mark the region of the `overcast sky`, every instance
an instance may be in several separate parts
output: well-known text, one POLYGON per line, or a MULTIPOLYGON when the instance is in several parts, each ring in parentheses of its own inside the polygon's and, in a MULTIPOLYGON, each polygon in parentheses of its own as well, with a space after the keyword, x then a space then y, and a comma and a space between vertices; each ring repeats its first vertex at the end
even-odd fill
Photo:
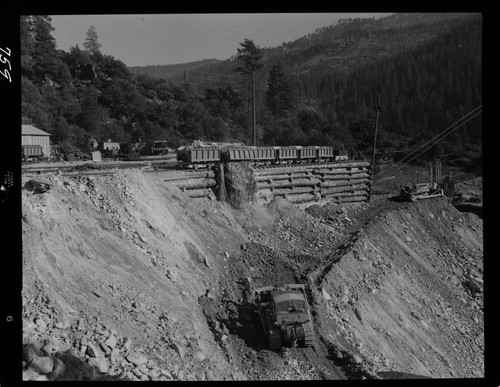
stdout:
POLYGON ((119 59, 129 66, 137 66, 184 63, 213 58, 224 60, 236 54, 241 42, 246 38, 253 40, 255 44, 261 47, 275 47, 315 31, 316 29, 336 23, 340 18, 353 17, 381 17, 389 14, 363 13, 291 13, 249 14, 163 14, 139 15, 52 15, 52 25, 55 29, 52 34, 56 40, 57 48, 67 51, 78 44, 81 49, 86 37, 86 32, 92 24, 95 28, 101 45, 101 52, 119 59))

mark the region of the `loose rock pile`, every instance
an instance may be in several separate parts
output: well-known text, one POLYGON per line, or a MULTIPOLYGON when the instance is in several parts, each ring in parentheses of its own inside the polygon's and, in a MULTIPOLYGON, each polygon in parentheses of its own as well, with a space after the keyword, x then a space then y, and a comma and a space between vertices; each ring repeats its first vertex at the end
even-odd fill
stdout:
POLYGON ((46 288, 36 282, 33 291, 23 294, 24 313, 23 318, 23 380, 100 380, 104 379, 129 380, 172 380, 178 378, 174 370, 167 370, 159 367, 155 359, 148 358, 143 352, 141 348, 135 348, 131 339, 119 335, 116 331, 101 323, 81 317, 71 324, 65 317, 61 318, 62 313, 56 302, 49 297, 46 288))

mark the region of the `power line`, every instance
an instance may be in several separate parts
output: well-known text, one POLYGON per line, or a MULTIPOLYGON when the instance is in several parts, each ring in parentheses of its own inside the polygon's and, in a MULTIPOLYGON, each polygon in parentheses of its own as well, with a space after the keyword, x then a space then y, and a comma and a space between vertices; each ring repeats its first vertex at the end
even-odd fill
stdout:
MULTIPOLYGON (((436 145, 436 144, 444 138, 464 125, 469 121, 474 118, 482 112, 478 112, 457 127, 447 133, 442 135, 440 139, 434 144, 432 146, 436 145)), ((392 173, 396 173, 398 172, 411 161, 415 159, 427 151, 430 148, 426 148, 421 152, 416 155, 407 161, 399 168, 394 172, 392 173)), ((392 168, 393 168, 398 164, 396 164, 384 171, 378 176, 379 178, 384 175, 388 173, 391 169, 392 168)), ((378 179, 374 181, 378 181, 381 179, 378 179)), ((399 163, 403 162, 401 160, 399 163)), ((411 153, 415 153, 415 150, 414 152, 411 153)))
POLYGON ((478 115, 482 113, 482 105, 479 106, 455 122, 449 127, 422 145, 417 148, 397 163, 390 167, 379 175, 377 180, 381 180, 379 178, 387 174, 395 168, 407 158, 411 156, 420 149, 425 148, 424 150, 408 160, 398 169, 394 172, 390 173, 396 173, 400 171, 404 166, 427 151, 431 147, 435 145, 450 134, 457 130, 474 118, 478 115), (463 120, 472 114, 472 116, 468 118, 463 122, 462 122, 456 127, 454 127, 458 122, 463 120), (434 140, 437 139, 437 141, 429 147, 425 146, 434 140))
MULTIPOLYGON (((476 112, 476 110, 480 109, 482 105, 480 105, 455 122, 446 129, 440 133, 429 140, 425 143, 421 145, 417 148, 412 151, 397 163, 385 171, 383 172, 385 173, 390 170, 390 168, 394 168, 397 164, 401 163, 411 156, 415 153, 422 148, 426 147, 426 145, 430 143, 439 137, 443 136, 448 131, 452 129, 454 125, 456 125, 459 121, 463 120, 468 116, 476 112)), ((464 124, 463 122, 460 126, 464 124)))

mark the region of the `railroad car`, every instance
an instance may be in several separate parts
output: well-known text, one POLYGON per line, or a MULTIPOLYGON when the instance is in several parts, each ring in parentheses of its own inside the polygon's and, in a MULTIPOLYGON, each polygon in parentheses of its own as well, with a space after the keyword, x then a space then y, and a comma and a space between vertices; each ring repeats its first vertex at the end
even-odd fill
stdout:
POLYGON ((315 146, 309 146, 307 147, 297 147, 298 149, 298 158, 299 162, 312 162, 317 161, 318 157, 318 155, 319 147, 315 146))
POLYGON ((276 162, 276 152, 275 148, 271 147, 231 147, 223 150, 222 153, 222 161, 228 162, 233 161, 254 161, 258 163, 264 163, 268 164, 276 162))
POLYGON ((255 147, 232 147, 227 149, 223 150, 222 155, 222 160, 227 162, 234 161, 251 161, 255 160, 255 147))
POLYGON ((39 160, 40 159, 44 156, 43 153, 42 146, 40 145, 22 145, 22 160, 25 161, 39 160))
POLYGON ((298 151, 297 147, 289 146, 287 147, 276 147, 276 162, 280 164, 285 163, 289 163, 296 162, 298 159, 298 151))
POLYGON ((222 148, 218 147, 196 146, 180 147, 177 151, 177 161, 192 165, 209 164, 213 164, 221 162, 232 162, 247 161, 254 162, 258 164, 280 164, 303 163, 312 163, 340 161, 349 159, 348 152, 342 149, 337 151, 332 147, 306 146, 308 147, 296 146, 257 147, 249 146, 241 146, 222 148))
POLYGON ((319 147, 318 150, 318 161, 333 161, 335 156, 335 151, 333 147, 319 147))
POLYGON ((216 147, 182 147, 178 149, 177 156, 177 161, 187 163, 191 165, 197 166, 201 164, 209 165, 221 162, 221 150, 216 147))

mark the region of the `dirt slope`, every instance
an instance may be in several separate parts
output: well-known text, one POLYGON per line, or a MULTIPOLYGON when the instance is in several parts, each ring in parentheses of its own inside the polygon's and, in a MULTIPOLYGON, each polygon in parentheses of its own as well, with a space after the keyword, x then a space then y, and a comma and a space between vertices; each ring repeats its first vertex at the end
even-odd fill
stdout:
POLYGON ((133 380, 177 380, 334 379, 384 377, 383 372, 402 372, 435 377, 472 377, 483 375, 482 252, 482 220, 475 215, 458 213, 445 199, 412 204, 383 201, 340 207, 331 205, 302 208, 277 200, 265 207, 248 205, 236 210, 216 201, 190 199, 177 189, 168 187, 160 174, 118 170, 113 176, 71 178, 57 175, 23 175, 23 182, 33 178, 53 184, 46 194, 23 190, 23 264, 24 380, 73 380, 121 378, 133 380), (317 341, 314 349, 287 348, 277 352, 268 352, 252 299, 252 288, 279 282, 310 282, 317 341))
MULTIPOLYGON (((153 360, 175 379, 201 379, 205 370, 211 370, 221 378, 237 378, 238 374, 230 370, 219 346, 215 343, 198 304, 198 297, 205 294, 216 280, 222 254, 241 245, 236 223, 230 225, 218 203, 207 203, 206 210, 185 204, 189 201, 180 192, 172 193, 166 187, 156 188, 153 176, 147 174, 120 172, 111 177, 85 178, 78 180, 53 176, 45 179, 54 184, 53 188, 46 194, 34 194, 28 191, 23 192, 24 299, 27 311, 33 314, 39 310, 34 284, 45 284, 38 291, 47 296, 55 311, 48 313, 38 312, 47 318, 45 334, 55 336, 50 327, 61 320, 68 337, 61 340, 60 345, 80 350, 83 337, 97 345, 114 331, 117 338, 129 338, 132 343, 131 351, 142 349, 147 358, 153 360)), ((118 373, 126 353, 121 351, 107 373, 118 373)), ((25 314, 28 326, 33 323, 34 318, 25 314)))
POLYGON ((482 273, 482 224, 475 215, 461 214, 443 198, 414 203, 407 203, 396 209, 384 212, 360 229, 340 258, 316 278, 316 283, 321 286, 320 302, 322 334, 328 336, 336 345, 348 348, 359 356, 358 361, 373 374, 389 370, 417 374, 432 377, 484 377, 484 343, 482 290, 482 273), (471 278, 477 278, 471 286, 471 278))

